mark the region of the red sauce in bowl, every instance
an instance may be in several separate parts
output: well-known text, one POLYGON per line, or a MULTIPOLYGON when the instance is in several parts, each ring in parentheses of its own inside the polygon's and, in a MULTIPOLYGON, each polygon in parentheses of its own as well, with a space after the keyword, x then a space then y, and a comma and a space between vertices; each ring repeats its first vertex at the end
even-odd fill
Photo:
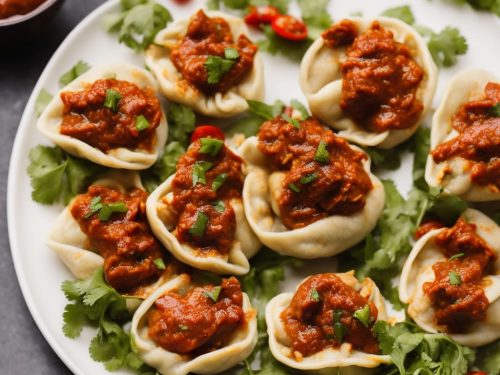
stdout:
POLYGON ((35 9, 47 0, 0 0, 0 19, 5 19, 17 15, 23 15, 29 13, 35 9))

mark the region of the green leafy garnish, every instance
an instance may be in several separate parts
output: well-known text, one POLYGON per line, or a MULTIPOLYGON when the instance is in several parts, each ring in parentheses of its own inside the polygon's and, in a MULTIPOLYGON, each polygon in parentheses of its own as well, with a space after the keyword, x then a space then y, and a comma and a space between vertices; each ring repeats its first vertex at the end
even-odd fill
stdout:
POLYGON ((294 98, 291 102, 291 107, 297 110, 301 113, 301 119, 304 120, 311 116, 310 115, 307 109, 304 104, 303 104, 299 101, 295 99, 294 98))
POLYGON ((452 375, 465 375, 469 366, 474 361, 474 351, 453 341, 449 336, 441 333, 433 334, 429 334, 424 332, 415 325, 409 322, 397 323, 392 326, 384 321, 377 321, 374 327, 374 331, 377 336, 382 354, 391 356, 393 363, 384 373, 391 374, 399 373, 404 375, 409 374, 452 375))
POLYGON ((450 262, 452 260, 456 260, 464 256, 466 254, 462 252, 463 253, 459 253, 455 254, 449 258, 450 262))
POLYGON ((190 234, 196 237, 201 237, 204 235, 209 219, 209 217, 203 212, 199 211, 197 215, 195 223, 193 224, 189 230, 190 234))
POLYGON ((135 126, 138 131, 142 131, 148 128, 149 128, 150 124, 148 120, 142 115, 138 115, 140 116, 136 117, 136 121, 135 126))
POLYGON ((388 9, 381 13, 382 16, 390 17, 399 19, 406 23, 410 25, 414 25, 415 19, 413 13, 411 9, 408 5, 402 5, 404 6, 400 6, 388 9))
POLYGON ((121 0, 122 11, 121 14, 114 14, 109 16, 105 21, 109 32, 119 32, 119 42, 124 44, 138 52, 144 51, 149 45, 153 43, 155 37, 158 32, 166 27, 167 23, 173 19, 166 8, 154 1, 150 0, 121 0))
POLYGON ((75 196, 88 186, 89 180, 96 175, 104 170, 103 168, 88 161, 70 156, 58 147, 52 147, 39 145, 31 149, 29 153, 29 157, 30 163, 27 169, 28 175, 30 176, 32 189, 32 199, 36 202, 44 204, 52 204, 58 202, 62 202, 66 204, 75 196))
POLYGON ((335 309, 333 312, 333 329, 335 337, 340 343, 343 343, 344 337, 347 332, 347 328, 341 321, 342 316, 344 312, 340 309, 335 309))
POLYGON ((497 340, 487 345, 477 348, 477 352, 475 364, 479 369, 486 372, 490 375, 500 375, 500 368, 498 365, 500 362, 500 339, 497 340))
POLYGON ((78 77, 90 69, 91 67, 89 64, 84 61, 80 60, 69 70, 66 72, 60 77, 59 82, 60 86, 66 86, 78 77))
POLYGON ((240 56, 238 50, 235 48, 225 48, 224 53, 225 58, 227 59, 234 60, 239 58, 240 56))
POLYGON ((185 325, 178 325, 179 330, 182 331, 187 331, 190 329, 185 325))
POLYGON ((118 201, 120 202, 115 202, 107 204, 102 204, 101 208, 98 212, 98 217, 100 221, 108 221, 113 213, 125 213, 129 210, 128 209, 126 205, 123 201, 118 201))
POLYGON ((63 282, 62 287, 67 299, 72 302, 67 304, 63 316, 63 333, 70 338, 75 338, 79 336, 84 325, 89 324, 97 327, 97 335, 92 339, 89 349, 90 355, 95 361, 102 362, 108 371, 114 371, 124 367, 143 374, 151 368, 144 365, 142 361, 134 351, 131 344, 131 338, 128 332, 123 329, 121 324, 129 321, 131 317, 126 305, 126 299, 115 290, 106 284, 102 268, 100 268, 90 277, 84 280, 63 282))
POLYGON ((299 121, 283 113, 281 116, 283 119, 292 125, 296 128, 300 129, 300 125, 299 121))
POLYGON ((201 145, 199 151, 200 153, 204 154, 208 154, 212 156, 216 156, 219 152, 224 144, 224 141, 218 139, 210 138, 202 138, 200 139, 201 145))
POLYGON ((169 135, 168 137, 169 141, 178 141, 183 147, 187 147, 189 143, 189 133, 193 132, 195 128, 196 121, 196 117, 194 111, 190 108, 186 106, 180 104, 174 103, 170 103, 168 108, 167 115, 169 122, 169 135))
POLYGON ((310 296, 313 301, 318 302, 321 300, 321 297, 317 290, 315 288, 311 288, 310 292, 310 296))
POLYGON ((35 111, 36 117, 40 117, 40 116, 44 110, 53 98, 53 95, 48 92, 47 90, 43 89, 41 89, 39 93, 35 102, 35 111))
POLYGON ((362 308, 357 310, 353 313, 353 317, 357 319, 359 321, 366 327, 368 327, 370 322, 370 308, 368 304, 367 304, 362 308))
MULTIPOLYGON (((458 4, 466 4, 466 3, 475 9, 484 11, 488 11, 493 13, 500 17, 500 1, 498 0, 451 0, 454 2, 458 4)), ((490 375, 492 375, 491 372, 490 375)))
POLYGON ((192 178, 192 185, 194 186, 198 184, 199 183, 206 185, 206 179, 205 172, 209 170, 213 165, 213 163, 206 161, 198 161, 193 165, 192 178))
POLYGON ((226 73, 230 71, 233 66, 235 62, 234 60, 222 58, 218 56, 209 55, 204 65, 208 75, 207 83, 211 84, 215 84, 219 83, 221 79, 226 73))
POLYGON ((167 144, 162 155, 152 167, 146 170, 141 172, 141 179, 143 184, 148 192, 152 192, 159 184, 175 172, 177 163, 179 159, 185 152, 184 148, 178 141, 174 141, 167 144))
POLYGON ((297 42, 289 41, 278 36, 269 25, 262 26, 264 39, 258 40, 257 43, 261 51, 267 52, 273 55, 279 54, 285 56, 293 61, 300 62, 311 43, 311 39, 307 39, 301 42, 297 42))
POLYGON ((316 180, 317 179, 317 175, 314 173, 310 173, 312 174, 308 174, 300 178, 300 183, 304 185, 308 184, 316 180))
POLYGON ((220 213, 223 213, 225 210, 225 205, 223 201, 222 200, 218 200, 214 202, 212 202, 212 206, 220 213))
POLYGON ((210 291, 204 291, 203 293, 214 302, 218 302, 217 301, 221 292, 221 286, 215 286, 217 287, 213 287, 210 291))
POLYGON ((302 16, 302 19, 306 24, 308 28, 308 35, 309 39, 314 40, 320 36, 323 31, 329 27, 333 22, 329 12, 327 8, 330 0, 298 0, 298 4, 300 8, 302 16))
POLYGON ((295 191, 293 192, 298 193, 302 190, 294 183, 290 183, 288 186, 290 190, 295 191))
POLYGON ((316 151, 314 159, 319 162, 324 163, 328 163, 330 155, 329 154, 326 143, 322 141, 321 140, 316 151))
POLYGON ((154 263, 158 269, 162 270, 166 269, 166 266, 162 258, 156 258, 154 261, 154 263))
POLYGON ((260 117, 267 120, 271 120, 277 116, 282 112, 284 106, 283 102, 279 101, 275 102, 272 106, 265 103, 259 101, 253 100, 246 100, 249 106, 249 110, 260 117))
POLYGON ((89 210, 85 216, 83 217, 86 219, 90 218, 92 215, 100 211, 102 207, 103 206, 101 202, 102 199, 101 196, 96 196, 92 198, 89 205, 89 210))
POLYGON ((120 93, 113 89, 107 89, 106 92, 105 100, 103 105, 108 108, 115 112, 117 111, 118 107, 118 103, 122 97, 120 93))
POLYGON ((214 192, 216 192, 224 183, 227 179, 228 178, 228 174, 226 173, 222 173, 218 175, 217 175, 213 182, 211 187, 214 192))
POLYGON ((462 280, 460 275, 456 272, 454 271, 450 271, 448 277, 449 275, 449 281, 450 285, 456 286, 460 286, 462 284, 462 280))
POLYGON ((439 33, 438 34, 434 33, 430 38, 428 45, 429 51, 430 51, 435 62, 440 66, 449 67, 453 65, 457 62, 457 56, 465 54, 469 48, 465 39, 457 28, 448 26, 439 33))
POLYGON ((496 103, 495 105, 491 107, 490 112, 493 116, 498 117, 500 117, 500 103, 496 103))

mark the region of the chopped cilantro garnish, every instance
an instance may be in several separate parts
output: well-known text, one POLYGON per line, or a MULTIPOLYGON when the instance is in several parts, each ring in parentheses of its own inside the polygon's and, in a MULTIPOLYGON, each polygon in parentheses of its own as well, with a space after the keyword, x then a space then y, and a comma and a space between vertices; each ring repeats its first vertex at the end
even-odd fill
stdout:
POLYGON ((332 23, 332 19, 329 12, 327 8, 330 0, 298 0, 298 4, 300 8, 303 20, 306 24, 308 28, 308 33, 309 39, 313 40, 319 37, 323 31, 329 27, 332 23))
POLYGON ((322 141, 321 140, 316 151, 315 158, 316 161, 323 163, 328 163, 329 161, 329 154, 326 143, 322 141))
POLYGON ((496 103, 495 105, 491 107, 490 112, 493 116, 498 117, 500 117, 500 103, 496 103))
POLYGON ((428 47, 434 60, 437 64, 445 67, 449 67, 455 64, 457 60, 457 56, 465 54, 469 48, 465 39, 457 28, 448 26, 439 33, 440 34, 433 33, 428 43, 428 47))
POLYGON ((53 95, 48 92, 47 90, 43 89, 41 89, 39 93, 35 102, 35 111, 36 117, 39 117, 52 99, 53 99, 53 95))
POLYGON ((298 193, 302 190, 294 183, 290 183, 288 186, 290 190, 295 191, 293 192, 298 193))
POLYGON ((295 127, 299 129, 300 129, 300 124, 298 120, 294 119, 287 115, 283 113, 281 116, 283 119, 295 127))
POLYGON ((181 325, 178 325, 179 330, 182 331, 187 331, 189 330, 188 326, 180 324, 181 325))
POLYGON ((136 121, 135 126, 138 131, 142 131, 148 128, 149 128, 150 124, 146 117, 142 115, 138 115, 140 116, 136 117, 136 121))
POLYGON ((317 174, 313 173, 309 174, 308 174, 300 178, 300 183, 304 185, 305 185, 309 184, 317 179, 317 174))
POLYGON ((212 190, 215 192, 222 186, 227 179, 228 178, 228 174, 226 173, 222 173, 216 176, 216 177, 212 183, 212 190))
POLYGON ((301 113, 302 119, 303 120, 308 119, 306 118, 310 117, 309 113, 306 107, 299 101, 295 99, 294 98, 291 102, 291 106, 295 109, 299 111, 301 113))
POLYGON ((282 112, 284 105, 282 101, 276 101, 273 105, 269 105, 265 103, 259 101, 253 100, 246 100, 249 106, 249 110, 253 113, 266 120, 270 120, 277 116, 282 112))
POLYGON ((315 288, 311 288, 310 292, 310 296, 313 301, 318 302, 321 300, 321 297, 317 290, 315 288))
POLYGON ((120 101, 121 97, 120 93, 113 89, 107 89, 106 91, 106 95, 104 103, 104 107, 106 107, 116 112, 118 108, 118 102, 120 101))
POLYGON ((462 280, 460 275, 456 272, 454 271, 450 271, 449 274, 449 281, 450 285, 458 286, 462 284, 462 280))
POLYGON ((342 316, 344 312, 340 309, 335 309, 333 312, 333 329, 335 337, 340 343, 343 343, 344 337, 347 332, 347 328, 341 321, 342 316))
POLYGON ((206 179, 205 172, 209 170, 213 165, 213 163, 206 161, 198 161, 193 165, 192 180, 192 185, 194 186, 199 183, 206 185, 206 179))
POLYGON ((209 219, 209 218, 205 213, 200 211, 197 215, 195 223, 193 224, 189 230, 190 234, 196 237, 201 237, 204 235, 209 219))
POLYGON ((220 213, 223 213, 225 210, 225 205, 223 201, 221 200, 217 200, 219 201, 212 202, 212 206, 220 213))
POLYGON ((80 60, 69 70, 62 75, 59 80, 60 85, 62 86, 66 86, 78 77, 87 71, 91 68, 89 64, 88 64, 84 61, 80 60))
POLYGON ((240 56, 238 50, 235 48, 225 48, 224 53, 226 59, 234 60, 239 58, 240 56))
POLYGON ((382 13, 380 14, 383 16, 395 18, 399 19, 406 23, 410 25, 414 25, 415 19, 413 13, 411 9, 408 5, 402 5, 404 6, 400 6, 388 9, 382 13))
POLYGON ((216 156, 219 152, 224 144, 224 141, 218 139, 212 138, 200 138, 201 146, 199 150, 200 153, 204 154, 208 154, 212 156, 216 156))
POLYGON ((118 201, 120 202, 115 202, 107 204, 102 204, 102 206, 100 210, 99 209, 98 217, 100 221, 108 221, 113 213, 125 213, 129 210, 128 209, 126 205, 123 201, 118 201))
POLYGON ((226 73, 230 71, 233 66, 235 62, 234 60, 227 59, 219 57, 220 56, 209 55, 204 65, 208 74, 207 82, 210 84, 215 84, 219 83, 221 79, 226 73))
POLYGON ((466 254, 462 252, 463 253, 459 253, 455 254, 448 259, 451 260, 449 261, 458 259, 464 256, 466 254))
POLYGON ((166 269, 165 263, 164 262, 162 258, 156 258, 154 261, 154 263, 158 269, 162 270, 166 269))
POLYGON ((353 313, 353 317, 355 318, 362 323, 365 327, 369 327, 370 317, 370 308, 368 304, 367 304, 362 308, 357 310, 353 313))
POLYGON ((214 302, 218 302, 217 301, 221 292, 221 286, 215 286, 217 287, 213 287, 212 290, 208 291, 204 291, 203 293, 214 302))
POLYGON ((89 211, 87 213, 84 217, 86 219, 90 218, 93 214, 101 210, 102 206, 103 206, 101 202, 101 196, 96 196, 91 199, 89 207, 89 211))

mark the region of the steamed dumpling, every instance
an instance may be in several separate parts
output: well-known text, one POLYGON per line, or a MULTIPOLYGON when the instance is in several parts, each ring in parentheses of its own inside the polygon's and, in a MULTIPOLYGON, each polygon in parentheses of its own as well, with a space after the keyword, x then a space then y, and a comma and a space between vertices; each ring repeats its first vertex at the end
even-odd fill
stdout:
POLYGON ((324 127, 315 119, 310 118, 303 121, 295 120, 295 125, 285 120, 280 116, 263 124, 257 137, 248 138, 238 150, 247 162, 247 174, 243 191, 243 201, 248 222, 257 236, 263 244, 280 253, 301 258, 315 258, 331 256, 351 247, 363 239, 374 227, 383 209, 385 199, 383 186, 377 177, 370 173, 370 158, 359 149, 349 145, 346 141, 324 127))
POLYGON ((131 336, 138 353, 145 363, 157 369, 162 375, 211 374, 221 373, 246 359, 251 353, 257 342, 258 334, 257 329, 256 312, 251 306, 248 296, 242 292, 239 283, 236 278, 223 279, 220 286, 210 285, 198 285, 185 273, 163 285, 147 298, 139 307, 135 313, 132 321, 131 336))
POLYGON ((451 81, 440 105, 433 117, 431 137, 431 153, 428 157, 425 177, 428 184, 432 186, 441 186, 451 193, 470 201, 489 201, 500 200, 500 180, 498 176, 498 171, 500 167, 500 117, 494 114, 493 107, 500 104, 500 82, 498 78, 488 72, 477 69, 468 69, 456 75, 451 81))
POLYGON ((157 85, 151 74, 145 70, 134 66, 123 64, 111 64, 92 68, 65 87, 53 98, 41 115, 37 123, 38 129, 53 142, 69 153, 107 167, 134 170, 146 169, 155 163, 165 144, 167 137, 167 125, 166 118, 162 111, 160 102, 156 96, 157 85))
POLYGON ((380 17, 373 20, 355 18, 335 23, 316 40, 307 51, 301 63, 300 83, 313 114, 335 129, 339 130, 339 135, 358 144, 383 148, 391 148, 409 138, 417 129, 431 105, 437 82, 437 69, 423 39, 412 27, 399 20, 391 18, 380 17))
POLYGON ((49 235, 47 244, 61 259, 77 279, 85 279, 92 275, 99 267, 103 267, 107 283, 122 293, 139 297, 144 297, 171 277, 177 266, 170 260, 160 243, 153 235, 146 218, 145 203, 147 195, 144 191, 138 175, 131 172, 115 171, 92 183, 85 194, 81 194, 74 198, 58 217, 49 235))
POLYGON ((242 19, 225 13, 214 11, 204 12, 200 10, 190 18, 174 22, 158 33, 155 39, 155 44, 148 49, 145 56, 146 63, 155 75, 165 96, 170 100, 184 104, 205 115, 216 117, 230 117, 248 110, 247 100, 262 100, 264 95, 263 64, 257 48, 247 37, 248 31, 242 19))
POLYGON ((261 244, 252 231, 246 219, 242 199, 242 192, 244 176, 242 170, 245 162, 220 140, 212 138, 202 138, 192 143, 185 154, 178 162, 175 174, 162 183, 149 197, 147 203, 147 213, 153 231, 157 237, 177 259, 195 268, 211 271, 220 274, 230 274, 241 275, 247 273, 250 267, 248 259, 260 249, 261 244))
POLYGON ((395 318, 388 318, 385 301, 372 279, 366 278, 360 283, 354 276, 354 270, 346 273, 334 273, 312 275, 300 283, 294 293, 283 293, 273 298, 266 307, 266 321, 268 329, 270 349, 274 357, 279 361, 290 367, 302 370, 328 371, 328 373, 346 373, 350 374, 365 373, 367 369, 391 363, 390 356, 378 354, 380 350, 372 328, 377 320, 395 322, 395 318))
POLYGON ((477 347, 493 341, 500 337, 500 260, 500 227, 487 216, 476 210, 468 209, 462 215, 453 228, 443 228, 430 231, 416 242, 404 266, 400 280, 399 293, 401 301, 409 304, 408 313, 421 328, 428 332, 446 332, 458 343, 468 346, 477 347))

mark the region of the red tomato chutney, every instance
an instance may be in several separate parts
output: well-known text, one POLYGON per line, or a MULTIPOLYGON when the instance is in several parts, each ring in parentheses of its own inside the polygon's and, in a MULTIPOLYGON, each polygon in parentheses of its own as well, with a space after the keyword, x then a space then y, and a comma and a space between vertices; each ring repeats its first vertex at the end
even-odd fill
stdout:
POLYGON ((352 149, 346 140, 337 136, 330 130, 322 126, 318 120, 311 118, 299 122, 295 125, 285 120, 281 116, 264 123, 261 127, 258 136, 259 142, 258 147, 261 152, 269 158, 272 168, 286 173, 278 203, 283 224, 288 228, 293 229, 304 227, 316 221, 331 215, 349 215, 362 209, 366 201, 366 196, 373 187, 370 178, 364 169, 362 162, 367 156, 363 153, 352 149))
POLYGON ((16 15, 23 15, 29 13, 34 10, 40 5, 47 0, 0 0, 0 19, 4 19, 16 15))
POLYGON ((500 107, 500 84, 491 82, 485 86, 484 94, 482 98, 465 103, 457 110, 452 119, 452 126, 459 134, 455 137, 437 146, 431 153, 435 162, 439 163, 457 156, 469 160, 472 164, 470 172, 471 180, 480 185, 492 184, 500 190, 500 116, 494 111, 494 107, 500 107))
POLYGON ((181 354, 199 355, 222 348, 226 345, 235 331, 246 323, 245 315, 243 309, 243 296, 239 282, 234 276, 223 280, 220 286, 210 286, 196 287, 183 296, 172 291, 165 294, 156 301, 148 317, 148 333, 152 340, 159 346, 170 352, 181 354))
POLYGON ((355 349, 372 354, 379 353, 379 347, 373 331, 373 326, 377 319, 378 311, 375 305, 345 283, 337 276, 333 274, 318 274, 311 277, 301 284, 295 293, 289 306, 282 312, 281 316, 286 333, 290 338, 293 351, 298 353, 302 356, 309 356, 328 348, 337 348, 344 342, 350 343, 355 349), (364 310, 365 310, 361 320, 355 317, 355 312, 364 310))
POLYGON ((177 222, 175 234, 179 241, 194 246, 200 250, 200 255, 209 255, 227 254, 234 242, 236 226, 236 219, 234 210, 230 202, 234 199, 241 199, 243 184, 242 160, 228 148, 224 145, 223 141, 212 138, 200 138, 191 144, 186 153, 178 162, 175 176, 172 182, 173 199, 170 203, 173 207, 177 215, 177 222), (213 149, 209 149, 207 145, 215 145, 213 149))
POLYGON ((436 243, 448 259, 433 265, 435 281, 424 283, 423 290, 428 295, 435 310, 435 319, 437 324, 445 327, 446 331, 459 333, 465 331, 469 323, 484 319, 489 303, 481 286, 481 280, 488 272, 489 265, 496 259, 496 254, 476 232, 476 225, 468 223, 461 217, 452 228, 445 229, 436 236, 436 243))
POLYGON ((162 114, 160 104, 152 89, 147 88, 143 89, 132 83, 126 81, 113 79, 102 79, 96 81, 85 90, 74 92, 61 92, 61 98, 64 104, 63 115, 63 120, 60 126, 60 133, 69 136, 76 138, 104 152, 121 147, 133 150, 137 149, 151 151, 156 141, 155 129, 159 126, 162 114))
POLYGON ((346 48, 347 59, 341 64, 342 82, 342 89, 340 107, 345 114, 362 127, 375 132, 383 132, 387 130, 408 128, 416 124, 423 110, 423 104, 417 97, 417 91, 425 73, 413 58, 410 49, 405 45, 394 40, 393 33, 374 21, 368 30, 360 34, 356 24, 349 20, 342 20, 332 26, 321 35, 329 48, 346 48))
POLYGON ((134 290, 157 280, 162 272, 156 263, 165 264, 167 259, 158 240, 154 237, 148 223, 145 208, 147 193, 139 189, 134 189, 130 193, 124 194, 114 189, 99 185, 91 185, 86 194, 78 195, 71 205, 70 210, 72 215, 79 224, 81 230, 87 237, 87 248, 101 255, 104 259, 104 272, 106 281, 114 288, 123 293, 133 294, 134 290))
POLYGON ((223 18, 217 17, 210 18, 200 9, 193 17, 188 27, 187 34, 176 48, 172 50, 170 59, 185 80, 204 93, 210 95, 227 92, 230 88, 241 83, 252 69, 254 58, 258 48, 242 33, 235 42, 233 38, 230 26, 223 18), (229 48, 234 55, 226 55, 229 48), (211 67, 209 58, 214 63, 211 67))

